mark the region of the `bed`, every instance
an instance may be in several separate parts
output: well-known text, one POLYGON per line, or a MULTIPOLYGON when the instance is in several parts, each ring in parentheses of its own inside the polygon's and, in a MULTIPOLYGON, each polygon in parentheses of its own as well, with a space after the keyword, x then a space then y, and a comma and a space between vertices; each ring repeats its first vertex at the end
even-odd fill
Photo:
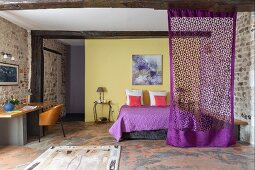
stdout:
POLYGON ((142 137, 146 138, 147 136, 151 137, 152 135, 152 139, 159 137, 160 138, 165 138, 166 134, 166 129, 168 128, 169 118, 170 109, 169 106, 160 107, 150 106, 130 107, 126 105, 125 105, 121 107, 119 115, 116 121, 109 130, 109 132, 118 142, 119 140, 129 138, 127 137, 141 138, 140 134, 144 135, 142 137))

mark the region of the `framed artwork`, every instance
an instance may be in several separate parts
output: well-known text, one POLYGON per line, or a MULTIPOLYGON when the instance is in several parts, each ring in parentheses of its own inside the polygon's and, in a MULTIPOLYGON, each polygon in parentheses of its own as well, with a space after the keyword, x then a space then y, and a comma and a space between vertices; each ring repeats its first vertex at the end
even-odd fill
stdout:
POLYGON ((132 55, 132 85, 161 85, 162 83, 162 59, 162 55, 132 55))
POLYGON ((19 79, 18 80, 19 76, 18 78, 19 72, 19 67, 18 65, 14 65, 10 64, 0 63, 0 85, 18 85, 19 79))

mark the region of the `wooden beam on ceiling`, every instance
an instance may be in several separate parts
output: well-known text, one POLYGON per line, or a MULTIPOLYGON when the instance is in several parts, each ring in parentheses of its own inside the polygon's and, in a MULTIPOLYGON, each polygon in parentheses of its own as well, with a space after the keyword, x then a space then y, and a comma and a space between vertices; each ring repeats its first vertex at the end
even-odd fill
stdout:
POLYGON ((255 11, 255 4, 254 0, 195 0, 142 0, 144 1, 138 0, 60 0, 10 0, 8 1, 0 1, 0 10, 17 10, 36 9, 71 8, 144 8, 161 9, 176 8, 195 9, 199 9, 215 11, 232 11, 236 9, 238 11, 255 11))
POLYGON ((38 36, 42 37, 46 39, 127 39, 146 38, 164 38, 168 37, 168 31, 58 31, 60 30, 54 31, 46 31, 38 30, 34 30, 30 32, 32 36, 38 36))

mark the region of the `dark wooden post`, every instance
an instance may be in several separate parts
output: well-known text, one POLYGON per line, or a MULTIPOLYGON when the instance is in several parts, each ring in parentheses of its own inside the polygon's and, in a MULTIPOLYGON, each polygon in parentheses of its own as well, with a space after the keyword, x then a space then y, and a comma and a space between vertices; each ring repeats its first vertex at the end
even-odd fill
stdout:
MULTIPOLYGON (((30 102, 43 102, 43 93, 44 87, 43 89, 44 81, 44 65, 43 46, 43 38, 40 36, 33 36, 32 34, 31 43, 32 51, 31 70, 31 86, 30 86, 32 94, 30 97, 30 102)), ((28 114, 27 115, 27 124, 28 136, 37 136, 40 130, 39 125, 39 111, 28 114)))
POLYGON ((33 36, 32 34, 32 50, 31 71, 31 91, 33 95, 31 97, 31 102, 43 102, 43 86, 44 80, 44 66, 43 47, 43 38, 40 36, 33 36))

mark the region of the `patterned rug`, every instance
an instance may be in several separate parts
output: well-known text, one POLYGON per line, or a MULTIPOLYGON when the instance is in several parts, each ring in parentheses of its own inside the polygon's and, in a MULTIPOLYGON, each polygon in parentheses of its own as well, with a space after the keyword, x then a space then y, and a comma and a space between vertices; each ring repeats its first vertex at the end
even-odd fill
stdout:
POLYGON ((121 147, 116 145, 116 146, 111 145, 109 146, 57 146, 55 147, 53 146, 46 151, 40 156, 26 167, 25 170, 43 170, 47 169, 48 170, 82 170, 86 169, 93 170, 117 170, 118 168, 121 147))

